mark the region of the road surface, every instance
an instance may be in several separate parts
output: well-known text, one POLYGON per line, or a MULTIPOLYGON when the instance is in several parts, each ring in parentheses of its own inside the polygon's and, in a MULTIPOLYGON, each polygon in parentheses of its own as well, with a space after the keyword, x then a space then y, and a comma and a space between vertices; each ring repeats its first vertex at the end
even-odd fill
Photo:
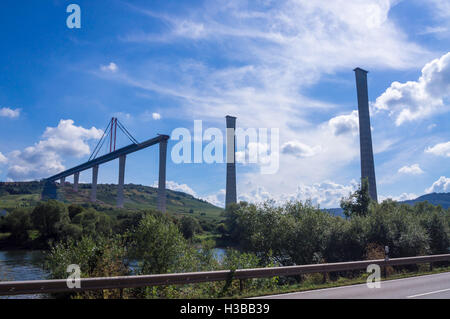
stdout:
POLYGON ((254 299, 348 299, 450 299, 450 272, 445 273, 393 280, 381 281, 381 288, 368 288, 366 284, 360 284, 356 285, 322 289, 275 295, 258 297, 254 299))

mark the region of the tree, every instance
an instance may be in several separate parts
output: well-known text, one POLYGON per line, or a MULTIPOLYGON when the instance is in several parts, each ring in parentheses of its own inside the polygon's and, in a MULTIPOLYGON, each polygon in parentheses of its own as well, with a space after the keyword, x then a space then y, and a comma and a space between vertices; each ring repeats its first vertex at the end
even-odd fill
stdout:
POLYGON ((84 208, 82 206, 74 204, 72 204, 68 207, 68 211, 70 219, 73 220, 74 217, 79 214, 83 212, 84 210, 84 208))
POLYGON ((11 238, 18 242, 23 242, 29 239, 28 230, 32 230, 32 225, 31 221, 30 212, 23 208, 17 208, 10 213, 5 216, 4 221, 4 226, 7 231, 11 232, 11 238))
POLYGON ((187 250, 187 244, 177 226, 165 216, 159 216, 147 215, 141 220, 137 229, 129 234, 131 240, 130 257, 143 261, 140 268, 140 274, 160 274, 177 271, 182 264, 181 261, 187 250))
MULTIPOLYGON (((80 265, 81 278, 90 277, 102 277, 125 276, 130 274, 128 266, 126 262, 126 249, 123 240, 120 236, 109 236, 107 237, 100 237, 95 240, 89 237, 84 237, 79 240, 72 239, 54 244, 46 254, 45 267, 49 272, 50 279, 64 279, 68 277, 67 267, 72 264, 80 265)), ((118 290, 89 291, 76 294, 77 298, 119 298, 120 294, 118 290)), ((69 296, 74 296, 75 293, 69 293, 69 296)))
POLYGON ((432 254, 444 254, 449 252, 450 244, 449 231, 444 218, 435 212, 432 216, 425 221, 425 227, 430 238, 430 249, 432 254))
POLYGON ((97 211, 90 207, 89 209, 81 213, 76 215, 72 220, 73 224, 81 226, 84 235, 95 237, 102 235, 106 235, 110 233, 112 224, 111 218, 104 213, 97 211))
POLYGON ((40 234, 43 239, 58 239, 60 232, 64 225, 69 223, 70 221, 67 209, 64 204, 54 200, 50 200, 40 204, 36 206, 31 214, 31 218, 33 225, 35 229, 39 230, 40 234))
POLYGON ((356 191, 347 198, 342 198, 340 205, 344 212, 345 216, 350 217, 355 216, 367 216, 369 211, 369 207, 371 200, 369 193, 369 186, 368 179, 364 178, 356 191))
POLYGON ((185 238, 187 239, 191 239, 195 234, 201 231, 201 227, 196 219, 190 216, 183 216, 180 221, 180 230, 185 238))

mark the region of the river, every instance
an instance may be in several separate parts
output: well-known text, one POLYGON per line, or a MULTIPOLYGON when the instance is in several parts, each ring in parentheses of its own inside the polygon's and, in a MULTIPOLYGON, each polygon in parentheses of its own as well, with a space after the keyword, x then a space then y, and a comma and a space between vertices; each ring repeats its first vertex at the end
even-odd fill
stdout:
MULTIPOLYGON (((35 280, 46 279, 48 274, 43 268, 44 255, 42 251, 17 250, 19 251, 0 251, 0 281, 18 281, 35 280)), ((35 299, 45 297, 42 295, 26 295, 22 296, 0 297, 0 299, 35 299)))

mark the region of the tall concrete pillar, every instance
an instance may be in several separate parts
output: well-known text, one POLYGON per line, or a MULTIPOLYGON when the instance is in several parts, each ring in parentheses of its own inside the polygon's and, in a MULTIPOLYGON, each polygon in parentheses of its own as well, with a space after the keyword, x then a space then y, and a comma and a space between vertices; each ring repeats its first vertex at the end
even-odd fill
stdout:
POLYGON ((74 186, 73 188, 75 192, 79 192, 78 191, 79 180, 80 172, 76 172, 74 175, 74 186))
POLYGON ((225 208, 230 204, 237 202, 236 179, 235 150, 236 152, 235 141, 236 117, 226 116, 227 138, 227 161, 226 184, 226 191, 225 208))
POLYGON ((96 165, 92 168, 92 178, 91 197, 91 201, 94 202, 96 201, 97 189, 98 173, 99 167, 100 166, 96 165))
POLYGON ((166 168, 167 146, 168 142, 166 138, 165 140, 160 141, 159 148, 160 153, 159 160, 159 171, 158 194, 158 208, 161 212, 165 213, 166 211, 166 168))
POLYGON ((371 131, 369 107, 368 96, 367 75, 368 72, 360 68, 356 68, 355 71, 357 92, 359 120, 360 140, 361 171, 361 180, 368 178, 369 188, 369 193, 372 200, 377 201, 377 193, 375 173, 371 131))
POLYGON ((119 179, 118 183, 117 202, 117 207, 122 208, 124 207, 124 179, 125 169, 126 155, 123 155, 119 157, 119 179))
POLYGON ((60 179, 60 186, 65 186, 65 177, 64 177, 60 179))

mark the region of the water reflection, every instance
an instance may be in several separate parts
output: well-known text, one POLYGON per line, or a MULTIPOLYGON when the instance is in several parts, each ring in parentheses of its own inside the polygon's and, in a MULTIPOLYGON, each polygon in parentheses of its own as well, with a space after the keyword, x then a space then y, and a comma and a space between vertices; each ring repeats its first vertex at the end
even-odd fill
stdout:
MULTIPOLYGON (((42 251, 36 251, 21 250, 17 251, 0 251, 0 281, 16 281, 37 280, 46 279, 48 274, 47 272, 43 270, 44 255, 42 251)), ((43 295, 22 295, 20 296, 16 296, 0 297, 2 299, 33 299, 46 297, 43 295)))

